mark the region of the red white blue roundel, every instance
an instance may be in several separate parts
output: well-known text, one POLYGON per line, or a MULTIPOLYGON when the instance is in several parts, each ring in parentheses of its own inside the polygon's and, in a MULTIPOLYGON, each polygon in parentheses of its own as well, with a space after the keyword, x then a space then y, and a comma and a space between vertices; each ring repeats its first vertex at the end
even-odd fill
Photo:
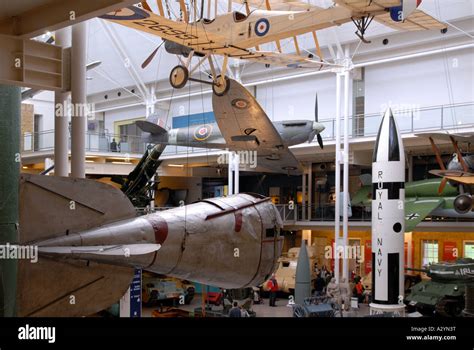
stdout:
POLYGON ((257 21, 255 25, 255 32, 257 36, 263 36, 267 34, 270 28, 270 25, 268 20, 264 18, 262 18, 257 21))
POLYGON ((150 16, 147 12, 142 9, 135 6, 130 6, 117 11, 116 11, 105 14, 106 15, 99 16, 99 18, 113 20, 139 20, 147 18, 150 16))
POLYGON ((194 138, 198 141, 203 141, 207 139, 211 135, 212 131, 212 126, 208 124, 206 124, 204 125, 198 126, 194 131, 194 138))

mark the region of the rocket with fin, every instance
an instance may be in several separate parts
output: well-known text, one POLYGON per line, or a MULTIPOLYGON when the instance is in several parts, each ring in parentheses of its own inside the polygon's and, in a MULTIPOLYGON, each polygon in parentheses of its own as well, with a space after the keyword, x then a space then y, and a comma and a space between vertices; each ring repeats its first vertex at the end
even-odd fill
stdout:
POLYGON ((404 210, 405 190, 405 154, 402 139, 390 107, 385 113, 378 132, 373 155, 372 172, 372 293, 373 303, 391 305, 400 304, 404 294, 404 222, 405 214, 404 210))

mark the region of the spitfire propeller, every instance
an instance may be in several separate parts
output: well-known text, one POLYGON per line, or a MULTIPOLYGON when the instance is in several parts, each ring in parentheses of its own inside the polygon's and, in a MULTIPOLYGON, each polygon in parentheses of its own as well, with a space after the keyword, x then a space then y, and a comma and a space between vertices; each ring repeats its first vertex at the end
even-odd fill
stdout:
POLYGON ((309 135, 308 139, 308 143, 312 142, 315 136, 317 137, 317 140, 320 147, 322 150, 324 147, 322 138, 320 134, 324 129, 324 126, 319 123, 318 120, 318 114, 319 116, 318 109, 318 96, 316 92, 315 101, 315 121, 313 124, 313 129, 309 135))

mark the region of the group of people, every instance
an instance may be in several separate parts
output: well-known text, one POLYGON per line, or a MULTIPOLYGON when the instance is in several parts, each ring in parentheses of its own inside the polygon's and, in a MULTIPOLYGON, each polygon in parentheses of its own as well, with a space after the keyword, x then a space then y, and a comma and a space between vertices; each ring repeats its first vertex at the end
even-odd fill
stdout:
POLYGON ((356 297, 359 303, 364 302, 367 294, 361 280, 361 276, 356 276, 354 272, 351 275, 351 279, 354 285, 352 289, 350 283, 345 278, 341 278, 340 283, 337 283, 333 272, 327 270, 326 266, 322 266, 319 270, 316 263, 314 267, 317 276, 314 282, 314 290, 316 296, 327 296, 332 301, 340 305, 344 303, 344 309, 348 310, 350 303, 350 297, 356 297))
POLYGON ((246 309, 239 305, 237 301, 233 301, 232 306, 232 307, 229 311, 229 317, 235 318, 236 317, 250 317, 248 312, 246 309))

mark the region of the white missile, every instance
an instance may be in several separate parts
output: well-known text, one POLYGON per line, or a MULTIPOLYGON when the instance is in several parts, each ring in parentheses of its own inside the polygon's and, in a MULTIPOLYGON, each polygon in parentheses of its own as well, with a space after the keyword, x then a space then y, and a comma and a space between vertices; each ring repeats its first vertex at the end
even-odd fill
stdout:
POLYGON ((373 284, 372 290, 373 304, 393 305, 399 304, 404 292, 404 240, 405 156, 403 144, 395 119, 390 108, 385 113, 377 135, 373 156, 372 171, 372 180, 373 184, 372 195, 372 278, 373 284))

